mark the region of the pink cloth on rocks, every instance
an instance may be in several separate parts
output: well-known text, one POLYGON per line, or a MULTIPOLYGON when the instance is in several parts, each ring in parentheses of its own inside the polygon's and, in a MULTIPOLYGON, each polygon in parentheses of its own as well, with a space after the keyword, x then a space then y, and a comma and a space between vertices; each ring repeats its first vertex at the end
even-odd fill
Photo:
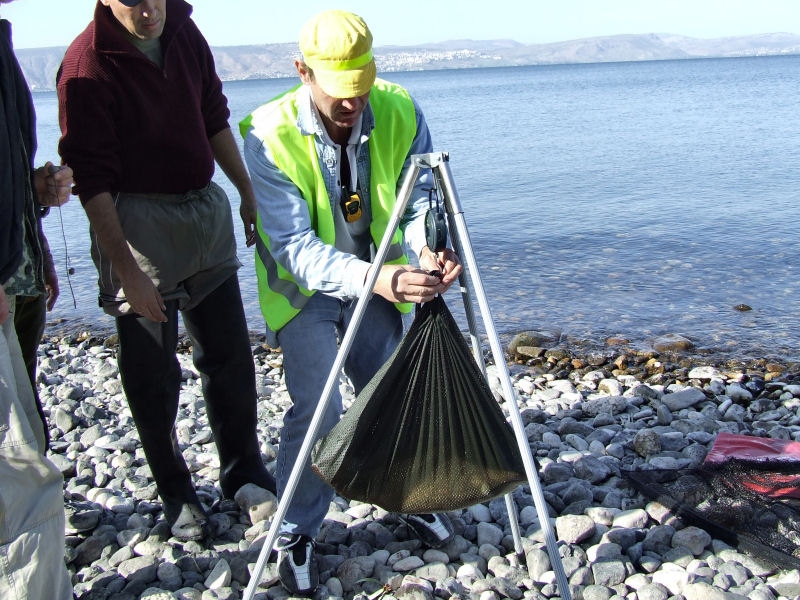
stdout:
POLYGON ((748 470, 748 475, 741 478, 741 483, 753 491, 775 498, 800 498, 800 488, 797 484, 800 480, 800 442, 790 440, 767 438, 727 433, 719 433, 703 464, 713 467, 729 461, 739 460, 760 463, 758 471, 748 470), (797 467, 794 473, 784 472, 792 463, 796 463, 797 467), (775 471, 769 471, 769 463, 775 464, 775 471))

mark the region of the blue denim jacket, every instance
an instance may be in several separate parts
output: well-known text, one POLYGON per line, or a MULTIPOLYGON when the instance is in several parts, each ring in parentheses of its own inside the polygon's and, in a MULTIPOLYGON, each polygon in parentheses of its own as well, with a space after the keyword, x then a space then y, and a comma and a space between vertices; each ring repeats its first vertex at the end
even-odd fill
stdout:
MULTIPOLYGON (((269 237, 273 256, 277 262, 290 272, 301 286, 344 300, 358 298, 363 291, 365 279, 370 263, 323 243, 312 228, 307 203, 296 186, 276 166, 266 145, 251 132, 244 139, 244 154, 255 192, 262 227, 269 237)), ((337 147, 329 138, 313 106, 308 88, 304 86, 305 96, 298 104, 298 127, 304 135, 314 135, 321 170, 332 206, 337 211, 341 193, 338 182, 337 147)), ((416 254, 425 246, 424 219, 428 206, 428 189, 433 186, 430 170, 422 170, 417 180, 400 226, 410 249, 416 254)), ((367 142, 375 123, 371 108, 368 104, 362 115, 360 135, 356 162, 359 182, 369 182, 370 162, 367 142)), ((432 153, 432 140, 422 112, 416 103, 417 130, 398 187, 410 166, 410 155, 432 153)), ((362 190, 364 203, 369 204, 369 185, 363 185, 362 190)))

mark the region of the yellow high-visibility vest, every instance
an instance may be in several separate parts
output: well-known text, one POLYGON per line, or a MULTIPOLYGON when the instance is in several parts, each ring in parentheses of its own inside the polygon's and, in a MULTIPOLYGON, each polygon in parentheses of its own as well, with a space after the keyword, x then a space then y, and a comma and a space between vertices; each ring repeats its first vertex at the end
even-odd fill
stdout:
MULTIPOLYGON (((314 135, 303 135, 297 127, 297 104, 300 85, 260 107, 240 122, 240 131, 243 137, 251 132, 266 144, 276 165, 299 189, 307 203, 313 229, 324 243, 335 245, 335 229, 331 205, 317 155, 314 135)), ((413 103, 407 91, 399 85, 377 79, 370 92, 369 103, 374 115, 375 125, 368 141, 370 160, 370 202, 372 217, 370 232, 376 247, 380 245, 396 203, 396 187, 416 132, 416 115, 413 103)), ((274 260, 270 252, 270 237, 265 233, 259 216, 257 220, 258 241, 256 245, 255 261, 260 307, 269 330, 276 333, 299 312, 314 292, 299 285, 291 274, 274 260)), ((397 264, 409 263, 404 251, 402 231, 395 232, 386 263, 397 264)), ((397 303, 399 311, 410 312, 412 305, 408 303, 397 303)))

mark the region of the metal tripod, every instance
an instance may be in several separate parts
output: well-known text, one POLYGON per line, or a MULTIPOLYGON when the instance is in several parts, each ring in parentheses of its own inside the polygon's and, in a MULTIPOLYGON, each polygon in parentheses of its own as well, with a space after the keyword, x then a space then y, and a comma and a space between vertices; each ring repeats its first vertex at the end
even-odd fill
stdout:
MULTIPOLYGON (((460 256, 465 268, 460 277, 461 291, 474 355, 479 366, 486 373, 467 279, 469 275, 483 320, 484 326, 500 379, 534 503, 562 600, 572 600, 569 586, 563 566, 541 486, 524 429, 515 393, 497 332, 493 322, 471 244, 461 204, 454 186, 447 153, 412 155, 411 164, 398 193, 395 207, 374 260, 374 264, 383 264, 416 182, 422 169, 432 169, 436 188, 442 192, 454 251, 460 256)), ((365 291, 357 302, 351 322, 340 343, 340 347, 296 461, 291 472, 244 595, 243 600, 252 600, 282 523, 297 487, 303 466, 310 455, 317 438, 323 414, 336 386, 345 361, 359 327, 378 276, 379 269, 371 269, 365 283, 365 291)), ((504 496, 517 555, 524 555, 514 499, 509 495, 504 496)))

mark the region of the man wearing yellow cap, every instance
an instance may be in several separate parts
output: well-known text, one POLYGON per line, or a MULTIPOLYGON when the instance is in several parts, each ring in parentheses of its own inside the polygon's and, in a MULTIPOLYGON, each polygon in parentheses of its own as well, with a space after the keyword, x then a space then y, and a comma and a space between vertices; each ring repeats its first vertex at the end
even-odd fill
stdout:
MULTIPOLYGON (((302 84, 255 110, 241 124, 245 154, 258 204, 256 267, 261 307, 266 321, 268 344, 282 349, 286 384, 293 403, 284 420, 276 471, 279 495, 285 488, 337 354, 337 342, 347 328, 371 269, 381 270, 344 368, 357 394, 390 356, 403 334, 402 311, 445 292, 462 271, 457 255, 450 249, 435 253, 425 245, 424 223, 432 177, 428 171, 419 177, 385 264, 371 263, 396 203, 396 191, 410 165, 410 156, 432 152, 432 142, 423 114, 405 89, 377 78, 370 30, 359 16, 336 9, 318 13, 302 27, 299 43, 303 58, 294 62, 302 84), (419 259, 420 268, 409 266, 405 251, 406 243, 419 259)), ((317 587, 319 578, 314 555, 314 543, 334 493, 306 464, 284 521, 278 541, 280 582, 292 593, 309 593, 317 587)), ((447 543, 453 530, 445 515, 406 515, 406 522, 429 546, 447 543)), ((320 434, 325 435, 341 417, 342 402, 337 390, 328 403, 320 434)))

